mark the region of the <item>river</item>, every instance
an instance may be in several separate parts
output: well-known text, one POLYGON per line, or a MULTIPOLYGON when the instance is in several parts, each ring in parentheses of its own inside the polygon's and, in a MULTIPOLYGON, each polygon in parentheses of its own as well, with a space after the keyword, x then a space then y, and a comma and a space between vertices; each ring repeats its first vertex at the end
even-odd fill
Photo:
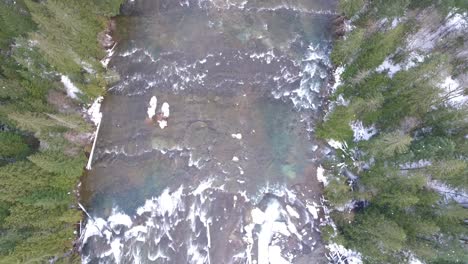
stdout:
POLYGON ((331 20, 335 17, 333 0, 133 0, 124 4, 121 15, 116 18, 116 30, 113 37, 118 41, 109 66, 120 74, 121 80, 109 88, 102 105, 103 117, 95 151, 92 170, 81 179, 80 198, 90 215, 81 234, 81 250, 83 263, 317 263, 327 263, 326 251, 320 237, 319 227, 323 213, 321 207, 322 188, 316 177, 318 162, 327 151, 313 137, 314 124, 323 116, 322 103, 325 97, 330 69, 329 56, 332 38, 331 20), (167 118, 157 121, 149 121, 148 108, 152 97, 156 104, 156 112, 164 112, 167 118))

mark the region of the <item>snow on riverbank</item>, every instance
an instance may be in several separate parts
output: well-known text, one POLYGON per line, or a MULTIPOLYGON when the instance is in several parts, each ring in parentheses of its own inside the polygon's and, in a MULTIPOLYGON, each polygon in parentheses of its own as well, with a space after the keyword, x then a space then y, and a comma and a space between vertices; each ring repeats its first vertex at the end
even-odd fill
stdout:
POLYGON ((100 123, 102 118, 101 107, 102 102, 104 98, 101 96, 97 98, 96 98, 92 105, 86 110, 86 112, 91 120, 96 126, 100 123))
POLYGON ((327 186, 329 181, 328 180, 325 176, 324 173, 324 168, 323 170, 322 166, 321 166, 317 167, 317 169, 316 176, 318 181, 323 183, 325 187, 326 186, 327 186))
POLYGON ((117 43, 115 43, 113 47, 111 49, 107 50, 107 55, 100 61, 104 68, 107 68, 110 61, 112 57, 115 52, 115 49, 117 45, 117 43))
POLYGON ((342 83, 341 76, 344 72, 346 67, 340 66, 336 68, 333 74, 334 78, 334 83, 332 87, 331 88, 331 92, 329 93, 334 93, 337 89, 342 83))
POLYGON ((86 112, 90 118, 91 120, 97 127, 96 131, 94 135, 94 139, 92 147, 86 168, 88 170, 89 170, 93 167, 91 167, 93 158, 94 151, 96 144, 100 127, 102 119, 102 112, 100 111, 101 105, 103 98, 102 96, 99 96, 88 109, 86 112))

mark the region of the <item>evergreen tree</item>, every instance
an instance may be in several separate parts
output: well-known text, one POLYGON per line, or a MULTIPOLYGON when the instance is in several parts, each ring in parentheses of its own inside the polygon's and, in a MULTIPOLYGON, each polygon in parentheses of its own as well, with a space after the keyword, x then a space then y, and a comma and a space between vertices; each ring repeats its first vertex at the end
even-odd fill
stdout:
POLYGON ((366 256, 369 256, 365 259, 370 263, 400 263, 401 259, 389 256, 399 251, 404 247, 406 239, 406 235, 403 229, 398 226, 395 222, 387 219, 382 215, 375 213, 359 214, 352 225, 347 225, 344 231, 344 236, 349 238, 348 247, 357 249, 366 256))
MULTIPOLYGON (((341 96, 347 101, 347 105, 337 107, 317 129, 317 136, 325 139, 344 140, 351 149, 346 157, 337 157, 337 163, 343 162, 360 177, 354 181, 351 195, 342 181, 334 180, 325 190, 325 196, 333 203, 340 205, 352 197, 364 202, 351 213, 331 213, 338 228, 338 236, 330 238, 335 242, 342 243, 363 253, 365 263, 408 263, 409 253, 428 263, 468 263, 466 243, 468 230, 466 226, 467 210, 448 198, 452 195, 466 193, 468 173, 466 158, 468 154, 468 144, 466 139, 468 124, 466 117, 468 109, 466 104, 456 108, 446 103, 450 96, 435 84, 443 82, 448 73, 454 75, 460 72, 450 51, 455 46, 453 36, 444 40, 447 45, 442 49, 435 48, 433 53, 425 57, 424 61, 411 68, 402 68, 392 76, 385 72, 377 72, 376 68, 386 59, 390 59, 395 63, 404 63, 408 55, 404 44, 406 34, 412 34, 413 19, 427 11, 419 9, 431 7, 431 12, 437 12, 442 19, 450 12, 463 13, 468 7, 460 1, 416 1, 411 0, 383 1, 363 1, 341 0, 340 5, 349 17, 359 14, 354 21, 355 29, 343 39, 338 40, 332 53, 332 59, 336 66, 345 66, 345 71, 342 75, 343 82, 333 96, 335 100, 341 96), (368 141, 354 142, 349 126, 352 120, 361 120, 366 125, 374 125, 380 133, 368 141), (381 22, 404 14, 409 18, 395 27, 381 22), (453 189, 441 190, 433 187, 433 179, 449 185, 453 189)), ((465 88, 461 87, 458 92, 463 93, 465 88)), ((336 175, 339 180, 344 176, 336 175)))
POLYGON ((10 163, 0 167, 0 263, 47 263, 53 261, 57 263, 79 263, 79 258, 70 254, 74 237, 75 225, 82 217, 80 212, 70 208, 75 198, 71 193, 81 175, 86 159, 81 151, 67 151, 74 146, 64 138, 64 132, 72 130, 78 133, 88 132, 91 128, 77 115, 58 114, 46 101, 50 89, 63 89, 57 78, 59 74, 67 74, 84 93, 86 97, 94 97, 102 92, 107 83, 103 75, 104 70, 98 61, 105 55, 97 40, 97 34, 105 29, 107 16, 116 15, 123 0, 67 0, 61 1, 53 0, 45 1, 17 0, 15 1, 0 1, 0 101, 0 125, 8 130, 0 133, 0 156, 9 158, 10 163), (30 132, 40 140, 40 152, 31 155, 26 138, 21 135, 25 132, 30 132), (94 72, 90 73, 83 69, 82 61, 92 67, 94 72))
POLYGON ((11 132, 0 132, 0 158, 12 158, 17 159, 24 158, 29 152, 29 146, 25 142, 22 136, 11 132))
POLYGON ((385 158, 392 157, 397 154, 402 154, 408 151, 410 144, 412 140, 412 137, 399 131, 395 131, 395 132, 383 134, 373 140, 369 146, 368 150, 372 155, 385 158))

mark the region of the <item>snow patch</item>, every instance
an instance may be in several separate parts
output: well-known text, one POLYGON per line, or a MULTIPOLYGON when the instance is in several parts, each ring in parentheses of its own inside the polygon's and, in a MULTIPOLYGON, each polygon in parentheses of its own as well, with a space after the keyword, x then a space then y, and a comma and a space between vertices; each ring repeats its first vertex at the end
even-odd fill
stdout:
POLYGON ((439 86, 443 91, 441 95, 441 96, 446 97, 447 97, 447 104, 453 107, 459 108, 468 102, 468 95, 466 95, 465 96, 463 87, 460 85, 458 81, 454 79, 450 76, 449 76, 444 79, 444 80, 439 86))
POLYGON ((339 149, 345 151, 345 150, 347 147, 346 141, 345 143, 344 141, 342 142, 332 139, 331 139, 327 141, 329 145, 335 149, 339 149))
POLYGON ((424 264, 424 262, 423 262, 418 259, 413 255, 411 255, 408 261, 409 261, 409 264, 424 264))
POLYGON ((63 84, 66 90, 67 95, 72 98, 74 99, 78 99, 77 94, 82 94, 81 90, 74 85, 71 81, 68 76, 64 75, 61 75, 61 81, 63 84))
POLYGON ((294 217, 298 219, 300 218, 300 216, 297 211, 290 206, 291 205, 286 205, 286 210, 290 216, 294 217))
POLYGON ((411 52, 407 58, 402 62, 400 63, 394 64, 391 58, 393 55, 390 56, 386 58, 382 64, 376 68, 376 71, 380 73, 386 71, 387 71, 389 77, 393 77, 396 73, 402 70, 408 70, 416 66, 421 63, 425 60, 425 56, 421 55, 416 52, 411 52))
POLYGON ((117 45, 117 43, 115 43, 113 47, 111 49, 107 50, 107 55, 100 61, 104 68, 107 68, 110 61, 112 57, 115 52, 115 48, 117 45))
POLYGON ((87 111, 87 113, 90 117, 93 123, 97 126, 96 131, 94 135, 94 139, 92 147, 88 161, 86 167, 89 171, 92 167, 91 168, 93 158, 94 150, 96 146, 97 139, 99 132, 102 118, 102 114, 100 111, 101 105, 103 98, 102 96, 97 98, 96 99, 91 106, 87 111))
POLYGON ((167 102, 165 102, 162 104, 161 111, 164 118, 168 118, 170 114, 169 105, 167 102))
POLYGON ((445 25, 446 27, 458 30, 462 30, 468 28, 468 12, 464 12, 463 14, 450 12, 447 17, 448 19, 445 25))
POLYGON ((92 105, 88 108, 87 113, 90 116, 91 120, 96 126, 101 122, 102 118, 102 114, 100 110, 102 102, 104 98, 101 96, 97 98, 96 98, 92 105))
POLYGON ((392 20, 391 27, 389 28, 393 29, 397 27, 400 23, 401 22, 401 18, 395 18, 392 20))
POLYGON ((307 208, 309 212, 313 217, 314 219, 318 219, 319 218, 318 215, 318 208, 317 210, 316 205, 315 203, 313 204, 309 204, 308 203, 307 208))
POLYGON ((156 96, 152 96, 150 100, 147 112, 149 118, 151 119, 156 113, 157 104, 157 100, 156 96))
POLYGON ((263 211, 262 211, 258 208, 254 208, 251 212, 252 221, 253 223, 261 225, 262 224, 265 222, 265 215, 263 211))
POLYGON ((240 133, 236 133, 238 134, 231 134, 232 138, 240 140, 242 139, 242 134, 240 133))
POLYGON ((345 67, 341 66, 340 66, 336 68, 333 74, 334 78, 334 82, 335 82, 333 86, 332 87, 331 91, 332 93, 335 92, 338 87, 342 84, 342 80, 341 76, 345 70, 345 67))
POLYGON ((269 257, 268 259, 270 264, 290 264, 290 262, 283 258, 281 254, 281 249, 280 247, 276 245, 271 245, 273 246, 269 246, 269 257))
POLYGON ((167 120, 164 120, 169 117, 170 113, 169 107, 170 107, 168 103, 166 102, 165 101, 162 105, 161 110, 162 117, 165 119, 161 120, 158 120, 158 123, 161 129, 163 129, 168 126, 167 120))
POLYGON ((418 169, 426 167, 431 165, 432 163, 431 161, 427 160, 420 160, 416 162, 409 162, 399 165, 400 169, 404 170, 411 169, 418 169))
POLYGON ((163 129, 168 126, 167 121, 165 120, 162 120, 158 121, 158 123, 161 129, 163 129))
POLYGON ((358 264, 362 264, 362 258, 360 253, 347 249, 343 246, 335 243, 325 246, 327 247, 329 251, 330 257, 333 261, 333 263, 339 263, 358 264))
POLYGON ((324 175, 324 168, 323 170, 322 166, 321 166, 317 167, 317 169, 316 176, 318 181, 323 183, 325 187, 326 186, 328 185, 328 180, 324 175))
POLYGON ((461 14, 459 13, 450 12, 445 19, 445 23, 437 28, 431 27, 423 27, 415 34, 409 38, 408 44, 408 48, 411 50, 419 49, 427 52, 431 50, 435 47, 438 42, 442 40, 448 36, 454 36, 463 34, 467 33, 465 32, 468 28, 468 11, 461 14))
POLYGON ((336 206, 335 208, 337 211, 344 212, 349 212, 355 208, 355 202, 351 200, 349 201, 344 204, 340 206, 336 206))
POLYGON ((378 72, 388 71, 388 75, 392 78, 394 74, 398 72, 402 69, 401 65, 395 64, 397 65, 393 64, 393 63, 389 57, 387 57, 384 61, 376 70, 378 72))
POLYGON ((356 142, 364 140, 368 140, 377 133, 377 129, 373 126, 369 127, 364 127, 364 126, 362 122, 363 121, 358 120, 350 122, 350 125, 353 131, 354 137, 354 142, 356 142))
POLYGON ((432 180, 428 182, 427 186, 432 189, 436 191, 443 196, 446 201, 454 200, 458 203, 468 205, 468 193, 465 191, 467 190, 457 189, 449 186, 444 183, 441 182, 436 180, 432 180))
POLYGON ((269 251, 269 245, 274 233, 273 232, 273 223, 279 218, 280 214, 280 204, 276 201, 272 201, 268 206, 264 212, 265 218, 264 222, 261 226, 261 230, 258 236, 258 264, 269 264, 270 260, 269 251))

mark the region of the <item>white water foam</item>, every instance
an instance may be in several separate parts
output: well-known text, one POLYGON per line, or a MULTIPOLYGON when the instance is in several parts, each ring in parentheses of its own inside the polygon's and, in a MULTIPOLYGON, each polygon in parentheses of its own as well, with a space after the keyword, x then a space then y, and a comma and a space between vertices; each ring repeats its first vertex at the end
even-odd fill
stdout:
MULTIPOLYGON (((186 254, 188 264, 210 263, 210 250, 217 236, 213 236, 212 224, 222 219, 209 212, 209 208, 215 200, 209 197, 215 193, 226 193, 221 187, 213 187, 214 179, 208 179, 203 181, 194 189, 181 186, 173 192, 166 188, 159 196, 145 201, 144 205, 138 208, 135 215, 130 216, 115 208, 107 219, 99 218, 89 218, 83 232, 81 241, 85 245, 97 240, 109 246, 96 255, 83 256, 83 263, 105 262, 120 263, 133 263, 149 261, 174 261, 175 254, 186 254), (180 234, 177 230, 179 224, 187 224, 191 231, 180 234), (187 245, 186 252, 178 252, 177 249, 180 242, 187 245), (200 232, 204 232, 206 239, 201 241, 199 236, 200 232)), ((317 218, 318 206, 315 212, 309 213, 310 209, 298 205, 302 204, 291 191, 283 189, 282 196, 269 200, 268 205, 264 210, 256 207, 251 211, 252 222, 246 222, 241 228, 246 231, 242 237, 244 249, 234 253, 233 258, 244 260, 248 263, 292 263, 295 255, 287 251, 285 242, 288 237, 293 238, 300 246, 304 231, 298 232, 303 225, 317 218), (257 243, 258 252, 252 252, 253 243, 257 243)), ((231 200, 235 209, 243 194, 232 195, 231 200)), ((246 205, 240 205, 240 209, 246 205)))
POLYGON ((310 44, 301 64, 302 71, 297 75, 292 73, 286 68, 282 68, 282 78, 285 79, 289 83, 293 83, 300 79, 299 87, 290 91, 281 91, 283 92, 273 91, 274 97, 278 99, 282 97, 290 98, 294 105, 298 109, 309 109, 316 110, 320 105, 319 95, 323 84, 328 74, 327 71, 331 64, 328 58, 328 50, 317 45, 316 46, 311 45, 310 44))

